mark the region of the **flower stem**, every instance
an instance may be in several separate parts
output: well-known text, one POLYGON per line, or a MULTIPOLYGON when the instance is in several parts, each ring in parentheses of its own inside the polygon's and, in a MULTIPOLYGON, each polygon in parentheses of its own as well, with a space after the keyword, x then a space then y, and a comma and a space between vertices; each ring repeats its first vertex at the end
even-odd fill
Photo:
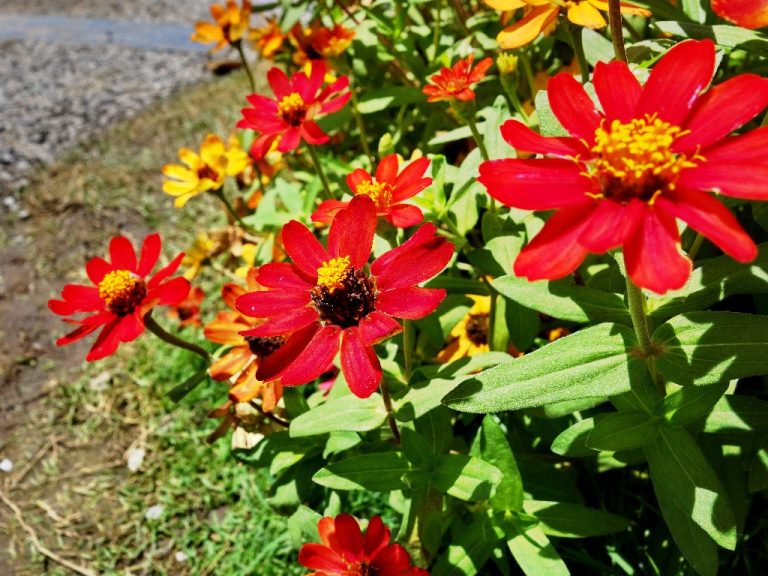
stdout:
POLYGON ((388 386, 386 378, 383 376, 380 384, 380 390, 387 414, 387 418, 389 426, 397 443, 400 443, 400 433, 395 419, 391 396, 388 386))
POLYGON ((403 341, 403 347, 405 362, 405 379, 407 383, 412 375, 413 363, 413 356, 415 341, 414 339, 415 333, 413 322, 409 320, 404 320, 403 341))
POLYGON ((510 75, 501 75, 501 84, 513 108, 522 118, 526 124, 530 125, 530 119, 522 105, 518 96, 516 87, 512 82, 510 75))
POLYGON ((229 200, 221 189, 210 192, 215 196, 223 203, 226 211, 236 224, 248 233, 255 234, 255 231, 251 227, 247 225, 237 213, 229 200))
POLYGON ((577 28, 570 26, 568 28, 568 35, 570 36, 572 47, 578 62, 580 71, 582 84, 586 84, 589 80, 589 66, 586 57, 583 45, 583 40, 581 32, 581 28, 577 28))
POLYGON ((333 195, 331 191, 329 183, 323 169, 319 158, 313 146, 308 143, 306 147, 309 153, 317 173, 322 183, 325 199, 329 200, 333 199, 333 195))
POLYGON ((697 234, 688 250, 688 258, 694 262, 699 250, 703 243, 704 237, 701 233, 697 233, 697 234))
POLYGON ((490 158, 482 138, 479 132, 473 116, 472 114, 467 114, 464 118, 468 125, 472 133, 474 139, 480 151, 482 157, 484 161, 488 161, 490 158))
POLYGON ((368 138, 363 119, 358 107, 359 103, 354 86, 351 90, 352 111, 357 126, 362 147, 365 155, 369 162, 373 162, 373 157, 369 147, 368 138))
POLYGON ((237 41, 234 45, 239 54, 241 61, 246 72, 249 80, 251 90, 252 94, 256 92, 256 87, 254 78, 251 70, 246 58, 242 45, 242 41, 237 41))
POLYGON ((199 346, 178 337, 168 332, 158 324, 149 312, 143 317, 144 323, 146 328, 162 340, 172 345, 192 352, 200 356, 209 364, 211 360, 210 354, 205 350, 199 346))
MULTIPOLYGON (((644 358, 652 362, 651 358, 654 354, 654 347, 652 343, 646 309, 646 299, 640 288, 626 275, 626 282, 628 306, 635 333, 644 358)), ((652 378, 656 385, 659 392, 662 397, 666 395, 666 389, 663 380, 660 378, 652 364, 648 364, 648 368, 652 378)))
POLYGON ((622 18, 620 10, 620 0, 608 0, 610 32, 616 60, 627 62, 627 57, 623 37, 623 27, 622 18))

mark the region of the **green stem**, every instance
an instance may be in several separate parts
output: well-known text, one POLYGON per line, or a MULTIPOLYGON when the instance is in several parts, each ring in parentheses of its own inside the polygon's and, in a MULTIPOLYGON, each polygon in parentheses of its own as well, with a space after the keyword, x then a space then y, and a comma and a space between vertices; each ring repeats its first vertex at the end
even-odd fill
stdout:
POLYGON ((583 41, 580 27, 575 29, 571 26, 568 26, 568 34, 570 37, 572 46, 579 65, 582 84, 586 84, 589 80, 589 66, 586 57, 583 45, 583 41))
POLYGON ((433 24, 434 28, 433 41, 433 47, 432 62, 434 63, 437 58, 439 48, 439 44, 441 32, 441 6, 442 2, 437 2, 435 9, 435 19, 433 24))
POLYGON ((534 103, 537 90, 535 80, 530 61, 530 51, 526 51, 520 54, 520 61, 522 65, 524 75, 529 88, 531 102, 534 103))
MULTIPOLYGON (((482 138, 479 132, 474 119, 474 106, 472 111, 464 117, 459 111, 459 114, 467 123, 472 133, 474 139, 480 151, 482 159, 485 161, 490 161, 489 155, 482 138)), ((489 210, 492 214, 496 212, 495 198, 489 196, 489 210)))
POLYGON ((635 333, 644 358, 649 362, 649 370, 658 390, 662 397, 666 395, 666 389, 663 381, 659 376, 651 363, 653 362, 654 348, 651 338, 649 324, 646 309, 646 299, 640 288, 627 275, 626 279, 627 295, 629 310, 635 333))
POLYGON ((620 10, 620 0, 608 0, 609 12, 609 21, 612 44, 614 49, 615 59, 619 61, 627 62, 627 58, 623 36, 623 27, 622 18, 620 10))
POLYGON ((211 358, 208 352, 202 348, 192 343, 178 337, 168 332, 157 323, 149 312, 143 318, 145 327, 162 340, 172 345, 192 352, 202 357, 206 362, 210 364, 211 358))
POLYGON ((247 74, 249 80, 252 94, 256 92, 256 87, 254 78, 251 70, 246 58, 242 45, 242 41, 237 41, 234 45, 239 55, 244 68, 247 74))
POLYGON ((358 107, 359 104, 355 89, 352 86, 351 93, 351 98, 353 115, 357 126, 362 147, 365 154, 369 161, 369 162, 373 162, 373 158, 368 142, 368 138, 363 119, 358 107))
POLYGON ((389 426, 397 443, 400 443, 400 433, 394 415, 394 410, 391 397, 386 378, 383 376, 380 384, 380 390, 387 414, 387 418, 389 426))
POLYGON ((526 124, 530 125, 530 118, 523 107, 517 94, 516 88, 512 83, 512 78, 508 75, 503 75, 501 78, 501 84, 513 108, 523 119, 526 124))
POLYGON ((405 379, 407 383, 412 375, 413 365, 413 356, 415 341, 415 332, 413 322, 409 320, 404 320, 403 343, 405 363, 405 379))
POLYGON ((223 203, 226 211, 234 221, 238 225, 244 230, 252 234, 256 233, 251 227, 247 225, 237 213, 231 203, 223 192, 223 188, 210 192, 215 196, 223 203))
POLYGON ((325 174, 318 156, 313 146, 307 143, 306 147, 308 150, 317 173, 321 180, 323 187, 325 199, 330 200, 334 198, 330 188, 330 185, 325 174))
POLYGON ((691 261, 695 261, 696 256, 700 248, 703 243, 704 237, 701 233, 697 233, 697 234, 692 243, 688 251, 688 256, 691 261))

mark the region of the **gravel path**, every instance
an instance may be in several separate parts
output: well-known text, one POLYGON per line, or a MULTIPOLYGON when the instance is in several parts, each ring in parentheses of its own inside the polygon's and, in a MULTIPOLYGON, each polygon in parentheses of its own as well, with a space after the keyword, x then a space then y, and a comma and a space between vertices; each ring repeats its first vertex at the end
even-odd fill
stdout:
POLYGON ((2 17, 31 16, 27 32, 45 26, 38 23, 34 16, 51 15, 147 23, 142 29, 153 23, 176 25, 177 32, 192 31, 195 20, 208 19, 208 0, 130 0, 3 0, 0 6, 0 200, 0 209, 23 214, 17 191, 27 185, 27 175, 34 167, 50 162, 68 148, 103 129, 112 122, 128 118, 158 99, 165 97, 181 86, 200 81, 210 74, 204 69, 208 54, 192 45, 180 46, 178 50, 142 48, 112 44, 79 43, 76 31, 65 38, 54 29, 46 40, 26 38, 2 40, 2 17))

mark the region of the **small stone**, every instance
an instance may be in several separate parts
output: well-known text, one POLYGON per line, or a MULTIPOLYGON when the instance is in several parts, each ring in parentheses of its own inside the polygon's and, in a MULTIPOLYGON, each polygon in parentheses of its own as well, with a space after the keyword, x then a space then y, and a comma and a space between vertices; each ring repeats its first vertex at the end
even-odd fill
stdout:
POLYGON ((145 515, 146 520, 158 520, 162 515, 165 508, 161 505, 154 505, 146 510, 145 515))
POLYGON ((9 473, 13 470, 14 466, 13 462, 11 460, 6 458, 1 461, 0 462, 0 471, 1 471, 5 473, 9 473))
POLYGON ((181 551, 179 551, 175 553, 175 560, 180 563, 185 563, 188 559, 188 555, 181 551))
POLYGON ((132 472, 137 472, 143 463, 144 458, 146 454, 145 449, 141 448, 130 448, 127 453, 127 465, 128 469, 132 472))
POLYGON ((107 371, 103 371, 89 381, 89 387, 93 390, 99 392, 106 390, 110 381, 111 377, 111 373, 107 371))

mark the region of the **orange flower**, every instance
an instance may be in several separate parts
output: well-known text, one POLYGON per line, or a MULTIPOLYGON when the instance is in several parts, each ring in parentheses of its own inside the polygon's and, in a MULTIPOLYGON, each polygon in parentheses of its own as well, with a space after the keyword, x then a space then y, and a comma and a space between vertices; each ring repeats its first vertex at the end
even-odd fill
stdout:
POLYGON ((198 22, 195 27, 195 31, 191 37, 193 41, 205 44, 216 43, 211 50, 215 52, 227 45, 237 45, 248 32, 250 23, 251 6, 249 0, 243 0, 243 5, 240 9, 236 0, 227 0, 226 6, 219 4, 214 4, 209 7, 215 23, 205 22, 198 22))
POLYGON ((421 90, 428 96, 428 102, 434 102, 444 100, 456 100, 467 102, 475 99, 475 94, 471 87, 483 79, 487 70, 492 66, 493 62, 492 58, 485 58, 477 63, 477 65, 473 70, 474 55, 470 55, 468 58, 460 60, 450 68, 443 67, 439 73, 430 76, 430 83, 421 90))
POLYGON ((180 326, 201 326, 200 309, 203 300, 205 296, 205 292, 199 287, 195 286, 190 291, 186 299, 168 310, 168 316, 172 318, 180 320, 180 326))
POLYGON ((712 9, 719 16, 739 26, 750 29, 756 29, 768 26, 768 0, 712 0, 712 9))
POLYGON ((285 36, 278 24, 276 18, 270 18, 263 26, 253 29, 252 34, 254 46, 261 54, 266 59, 273 59, 276 53, 282 48, 285 38, 285 36))
POLYGON ((282 396, 282 387, 279 381, 263 382, 255 378, 259 358, 267 357, 281 346, 285 340, 281 337, 244 337, 240 333, 261 324, 261 320, 248 317, 238 312, 235 306, 236 299, 247 292, 265 290, 256 281, 257 269, 252 267, 247 276, 247 289, 236 284, 228 283, 222 287, 222 298, 231 311, 220 311, 214 320, 205 326, 204 331, 205 337, 212 342, 232 346, 229 350, 212 365, 209 370, 212 378, 217 381, 224 381, 236 377, 235 383, 230 392, 230 399, 234 402, 247 402, 261 395, 262 409, 266 412, 271 412, 282 396))
POLYGON ((335 24, 332 28, 320 27, 313 30, 310 39, 310 43, 313 49, 321 55, 326 58, 336 57, 340 55, 348 48, 355 36, 355 32, 339 24, 335 24))
MULTIPOLYGON (((607 2, 599 0, 483 0, 486 4, 498 10, 508 11, 524 8, 526 13, 523 18, 500 32, 497 37, 497 41, 502 49, 511 49, 520 47, 530 43, 542 33, 546 33, 552 29, 561 10, 565 9, 568 20, 577 25, 592 29, 597 29, 605 27, 607 23, 600 10, 607 12, 608 8, 607 2)), ((622 13, 646 16, 650 16, 650 12, 644 9, 627 4, 621 4, 622 13)))

